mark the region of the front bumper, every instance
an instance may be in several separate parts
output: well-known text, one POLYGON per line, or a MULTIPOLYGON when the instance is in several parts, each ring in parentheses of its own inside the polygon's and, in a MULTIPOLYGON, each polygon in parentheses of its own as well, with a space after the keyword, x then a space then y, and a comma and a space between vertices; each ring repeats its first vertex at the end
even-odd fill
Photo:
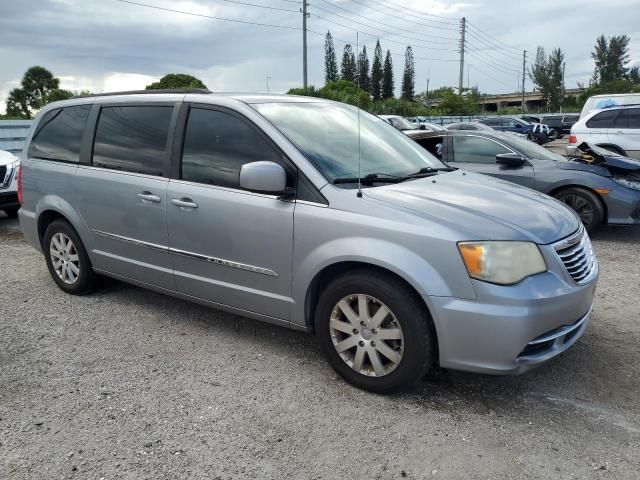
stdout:
POLYGON ((550 271, 529 278, 514 286, 502 286, 473 281, 479 298, 472 300, 449 297, 426 297, 437 331, 441 367, 446 368, 492 374, 519 374, 545 362, 570 348, 586 330, 591 314, 597 281, 597 272, 587 285, 577 285, 561 273, 550 271))
POLYGON ((20 206, 18 199, 17 192, 13 191, 8 192, 0 192, 0 210, 7 209, 19 208, 20 206))

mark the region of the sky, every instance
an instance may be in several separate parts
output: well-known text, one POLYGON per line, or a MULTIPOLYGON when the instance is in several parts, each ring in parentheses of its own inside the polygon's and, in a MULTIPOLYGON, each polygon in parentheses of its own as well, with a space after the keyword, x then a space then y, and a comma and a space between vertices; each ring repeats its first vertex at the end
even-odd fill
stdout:
MULTIPOLYGON (((139 3, 188 13, 179 13, 112 0, 0 0, 0 113, 4 112, 7 93, 18 85, 25 70, 34 65, 45 66, 61 79, 61 88, 99 92, 140 89, 167 73, 187 73, 197 76, 213 91, 282 92, 302 85, 302 0, 135 0, 139 3), (207 17, 221 17, 235 22, 207 17)), ((390 50, 393 56, 397 93, 399 94, 406 45, 412 45, 415 58, 417 91, 443 86, 457 86, 459 74, 459 20, 464 16, 469 23, 464 81, 486 93, 512 92, 521 88, 523 49, 532 60, 538 45, 549 51, 559 46, 566 54, 566 88, 576 87, 578 82, 587 83, 593 71, 593 62, 590 55, 597 36, 627 34, 631 39, 631 64, 640 64, 640 10, 636 0, 553 0, 475 0, 453 1, 428 0, 308 0, 308 78, 311 85, 322 86, 324 82, 324 35, 329 29, 333 35, 339 62, 345 42, 367 48, 371 62, 376 39, 380 39, 383 50, 390 50)), ((527 77, 526 88, 530 90, 534 87, 527 77)))

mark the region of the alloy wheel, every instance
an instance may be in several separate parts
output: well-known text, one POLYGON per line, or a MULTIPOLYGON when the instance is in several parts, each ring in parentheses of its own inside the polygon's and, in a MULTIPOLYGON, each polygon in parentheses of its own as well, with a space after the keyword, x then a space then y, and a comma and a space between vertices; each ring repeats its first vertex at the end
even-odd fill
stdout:
POLYGON ((72 285, 77 281, 80 273, 80 264, 78 252, 71 238, 65 234, 60 232, 55 234, 51 237, 50 248, 50 255, 52 264, 55 271, 58 276, 65 284, 72 285))
POLYGON ((568 195, 561 198, 561 201, 577 212, 582 222, 586 225, 590 225, 593 221, 594 215, 594 211, 590 203, 585 199, 577 195, 568 195))
POLYGON ((379 300, 369 295, 363 294, 358 294, 345 297, 336 304, 332 311, 329 324, 331 338, 336 351, 345 363, 358 373, 372 377, 379 377, 389 374, 399 365, 402 360, 404 348, 404 336, 399 322, 391 310, 379 300))

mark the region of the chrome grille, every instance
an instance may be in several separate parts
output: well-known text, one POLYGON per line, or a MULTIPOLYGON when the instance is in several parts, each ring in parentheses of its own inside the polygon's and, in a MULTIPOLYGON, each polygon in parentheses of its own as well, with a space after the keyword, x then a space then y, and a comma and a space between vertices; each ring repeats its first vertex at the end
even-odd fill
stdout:
POLYGON ((597 270, 597 263, 590 239, 582 226, 579 231, 567 239, 557 243, 554 248, 569 274, 577 284, 583 284, 589 282, 597 270))

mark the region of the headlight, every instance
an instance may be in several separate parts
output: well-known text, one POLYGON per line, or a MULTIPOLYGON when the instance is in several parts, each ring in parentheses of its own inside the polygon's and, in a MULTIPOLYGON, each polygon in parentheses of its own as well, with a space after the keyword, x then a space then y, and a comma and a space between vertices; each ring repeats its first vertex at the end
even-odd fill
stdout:
POLYGON ((516 284, 527 277, 547 271, 546 264, 538 247, 535 243, 514 241, 487 241, 485 242, 459 242, 458 247, 470 277, 480 280, 503 285, 516 284))
POLYGON ((614 177, 614 181, 615 181, 619 184, 625 187, 636 190, 640 190, 640 181, 638 181, 630 180, 626 178, 618 177, 619 178, 614 177))

